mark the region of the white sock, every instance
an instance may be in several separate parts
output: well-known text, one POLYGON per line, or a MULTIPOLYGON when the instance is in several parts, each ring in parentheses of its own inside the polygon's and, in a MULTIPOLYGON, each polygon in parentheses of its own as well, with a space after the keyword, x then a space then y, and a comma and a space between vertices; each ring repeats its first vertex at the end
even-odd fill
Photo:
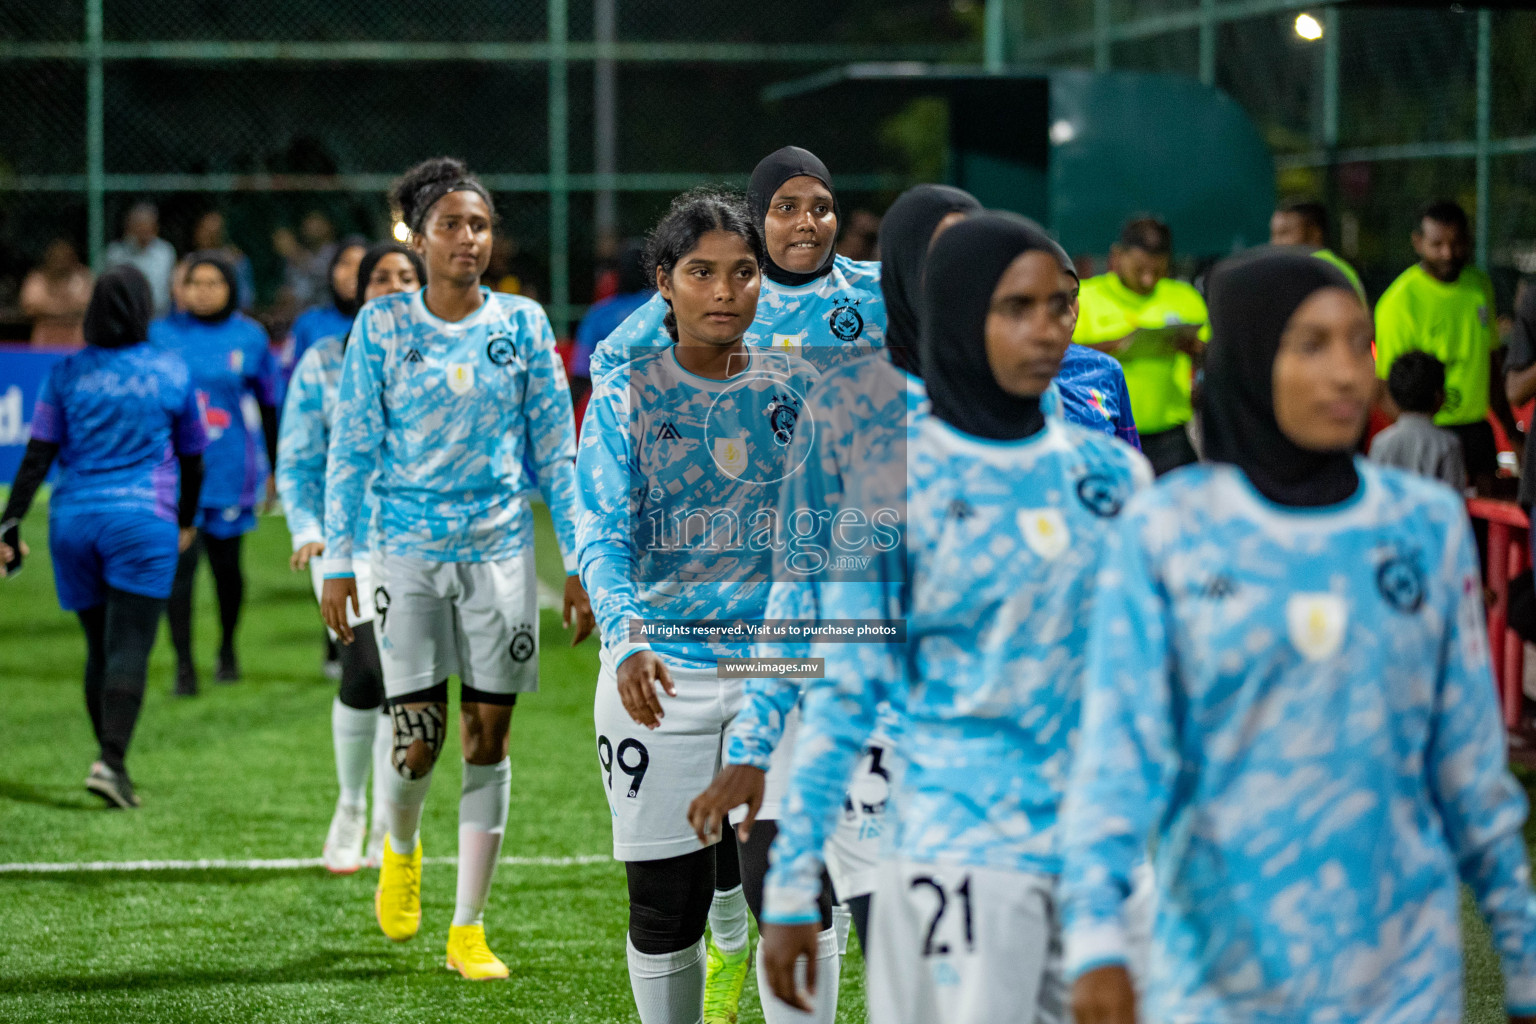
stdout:
POLYGON ((431 771, 419 779, 407 780, 391 765, 386 777, 384 807, 389 829, 389 846, 397 854, 407 854, 415 850, 419 838, 419 828, 424 804, 432 777, 431 771))
POLYGON ((387 795, 387 777, 394 773, 391 761, 393 746, 393 720, 386 707, 383 714, 375 713, 376 721, 373 743, 372 787, 373 791, 373 801, 372 822, 386 821, 385 806, 387 795))
POLYGON ((749 909, 742 887, 739 885, 729 890, 715 890, 708 917, 709 927, 713 942, 722 953, 738 953, 747 946, 749 935, 749 909))
MULTIPOLYGON (((838 952, 836 927, 823 930, 818 937, 816 967, 816 993, 812 1000, 814 1013, 806 1014, 784 1003, 774 996, 768 983, 762 958, 757 957, 757 973, 761 1005, 765 1024, 834 1024, 840 984, 841 959, 838 952)), ((796 984, 800 991, 805 990, 805 959, 797 961, 795 972, 796 984)))
POLYGON ((463 764, 463 778, 459 817, 459 840, 457 894, 453 926, 480 924, 499 855, 508 814, 510 791, 510 761, 504 758, 494 765, 463 764))
POLYGON ((656 955, 640 953, 626 937, 627 960, 632 988, 641 1024, 702 1024, 703 994, 706 971, 706 962, 703 939, 681 951, 656 955))
POLYGON ((846 905, 840 903, 834 905, 832 909, 832 917, 833 927, 837 934, 838 950, 839 956, 846 955, 848 939, 853 922, 853 915, 846 905))
POLYGON ((361 710, 344 705, 339 698, 333 700, 332 719, 333 742, 340 795, 339 802, 350 807, 360 807, 366 805, 366 790, 378 714, 377 709, 361 710))

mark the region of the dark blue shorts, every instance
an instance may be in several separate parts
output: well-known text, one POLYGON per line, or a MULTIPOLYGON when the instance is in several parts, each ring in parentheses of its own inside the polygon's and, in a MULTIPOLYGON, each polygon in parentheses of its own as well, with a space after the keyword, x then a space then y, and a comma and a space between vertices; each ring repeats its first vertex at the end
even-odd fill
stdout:
POLYGON ((66 611, 78 611, 104 604, 108 587, 144 596, 164 599, 170 596, 178 555, 178 531, 176 525, 148 513, 99 512, 56 516, 50 520, 50 545, 59 603, 66 611))
POLYGON ((256 529, 257 521, 255 509, 249 506, 235 506, 227 508, 206 507, 201 509, 199 525, 207 535, 220 539, 226 539, 242 535, 256 529))

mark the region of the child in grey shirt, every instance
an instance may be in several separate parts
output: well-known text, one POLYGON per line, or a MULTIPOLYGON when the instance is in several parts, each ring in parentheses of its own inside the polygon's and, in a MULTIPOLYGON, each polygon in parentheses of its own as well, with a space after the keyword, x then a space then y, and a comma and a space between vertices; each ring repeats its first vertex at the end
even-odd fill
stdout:
POLYGON ((1466 492, 1467 483, 1461 442, 1455 433, 1434 424, 1433 417, 1444 401, 1445 368, 1441 361, 1427 352, 1413 350, 1392 362, 1387 381, 1388 390, 1401 412, 1397 421, 1374 438, 1368 455, 1372 461, 1400 468, 1445 482, 1460 493, 1466 492))

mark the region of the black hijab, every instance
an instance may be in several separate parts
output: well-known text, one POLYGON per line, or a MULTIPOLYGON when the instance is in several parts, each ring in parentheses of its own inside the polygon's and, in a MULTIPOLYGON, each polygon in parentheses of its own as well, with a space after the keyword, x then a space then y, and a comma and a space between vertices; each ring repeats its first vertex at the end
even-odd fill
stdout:
MULTIPOLYGON (((401 254, 409 260, 415 271, 419 285, 426 285, 426 273, 422 259, 412 248, 393 241, 382 241, 374 244, 367 249, 358 267, 356 294, 358 298, 358 309, 363 303, 363 297, 366 293, 369 280, 380 261, 389 254, 401 254)), ((348 335, 343 337, 344 348, 346 343, 348 335)))
POLYGON ((219 311, 207 316, 201 316, 188 310, 189 315, 204 323, 213 324, 223 323, 235 312, 238 304, 238 286, 233 266, 223 253, 215 250, 205 250, 194 254, 189 258, 185 272, 188 280, 197 267, 207 265, 216 268, 221 274, 226 282, 228 295, 225 304, 219 311))
POLYGON ((887 321, 885 335, 887 350, 893 363, 915 376, 922 377, 922 365, 919 357, 920 315, 924 267, 927 261, 934 231, 945 217, 954 212, 974 213, 981 209, 980 203, 966 191, 944 185, 922 184, 903 192, 886 212, 879 229, 879 245, 882 263, 880 283, 887 321))
POLYGON ((327 267, 326 286, 332 301, 339 312, 348 317, 354 317, 361 304, 361 292, 355 293, 353 300, 344 300, 335 289, 334 272, 344 253, 351 248, 362 248, 366 250, 369 244, 368 239, 360 235, 350 235, 343 238, 337 246, 327 267))
POLYGON ((1039 225, 1018 215, 989 211, 974 216, 944 232, 928 253, 921 311, 920 363, 934 414, 964 433, 992 440, 1010 441, 1024 438, 1044 427, 1039 398, 1016 397, 1003 390, 992 372, 985 348, 985 326, 993 293, 1003 274, 1018 256, 1036 250, 1053 257, 1065 272, 1075 275, 1069 256, 1039 225))
POLYGON ((646 245, 643 240, 633 239, 625 243, 618 259, 618 276, 617 289, 619 294, 632 294, 655 290, 655 279, 647 277, 645 265, 646 245))
MULTIPOLYGON (((761 229, 765 230, 766 218, 773 195, 786 181, 799 176, 809 176, 824 184, 833 197, 834 214, 841 225, 841 216, 831 175, 825 165, 815 155, 800 147, 786 146, 765 157, 752 172, 748 189, 748 202, 752 216, 761 229)), ((823 261, 815 270, 808 273, 792 272, 777 265, 769 255, 763 273, 772 280, 787 287, 804 285, 832 272, 836 255, 835 234, 823 261)))
POLYGON ((1320 452, 1299 447, 1282 432, 1274 415, 1273 369, 1283 333, 1292 315, 1317 290, 1335 286, 1355 296, 1352 286, 1338 269, 1299 247, 1264 247, 1224 261, 1211 272, 1207 287, 1212 338, 1206 350, 1202 406, 1206 459, 1236 465, 1262 494, 1276 503, 1291 506, 1321 506, 1339 503, 1356 492, 1358 481, 1351 450, 1320 452))
POLYGON ((135 345, 146 339, 153 310, 151 287, 145 277, 135 266, 124 264, 106 270, 95 284, 83 322, 83 333, 87 344, 103 348, 120 348, 135 345))

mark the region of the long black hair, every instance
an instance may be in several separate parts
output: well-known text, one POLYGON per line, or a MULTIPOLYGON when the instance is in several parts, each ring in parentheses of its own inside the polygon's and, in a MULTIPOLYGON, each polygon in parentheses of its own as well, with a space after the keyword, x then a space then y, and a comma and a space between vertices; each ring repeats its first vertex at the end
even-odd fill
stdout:
POLYGON ((482 197, 494 222, 495 216, 495 205, 488 190, 475 178, 463 161, 450 157, 435 157, 421 162, 409 169, 392 187, 390 195, 391 201, 400 210, 403 220, 413 233, 419 234, 424 226, 427 215, 433 205, 450 192, 471 190, 482 197))
MULTIPOLYGON (((669 276, 680 261, 696 248, 702 236, 712 231, 722 231, 739 236, 746 244, 760 268, 766 264, 767 256, 761 229, 751 215, 745 202, 739 195, 702 187, 679 195, 649 237, 645 263, 648 279, 654 282, 658 269, 669 276)), ((678 336, 676 316, 670 305, 663 323, 670 337, 676 342, 678 336)))

